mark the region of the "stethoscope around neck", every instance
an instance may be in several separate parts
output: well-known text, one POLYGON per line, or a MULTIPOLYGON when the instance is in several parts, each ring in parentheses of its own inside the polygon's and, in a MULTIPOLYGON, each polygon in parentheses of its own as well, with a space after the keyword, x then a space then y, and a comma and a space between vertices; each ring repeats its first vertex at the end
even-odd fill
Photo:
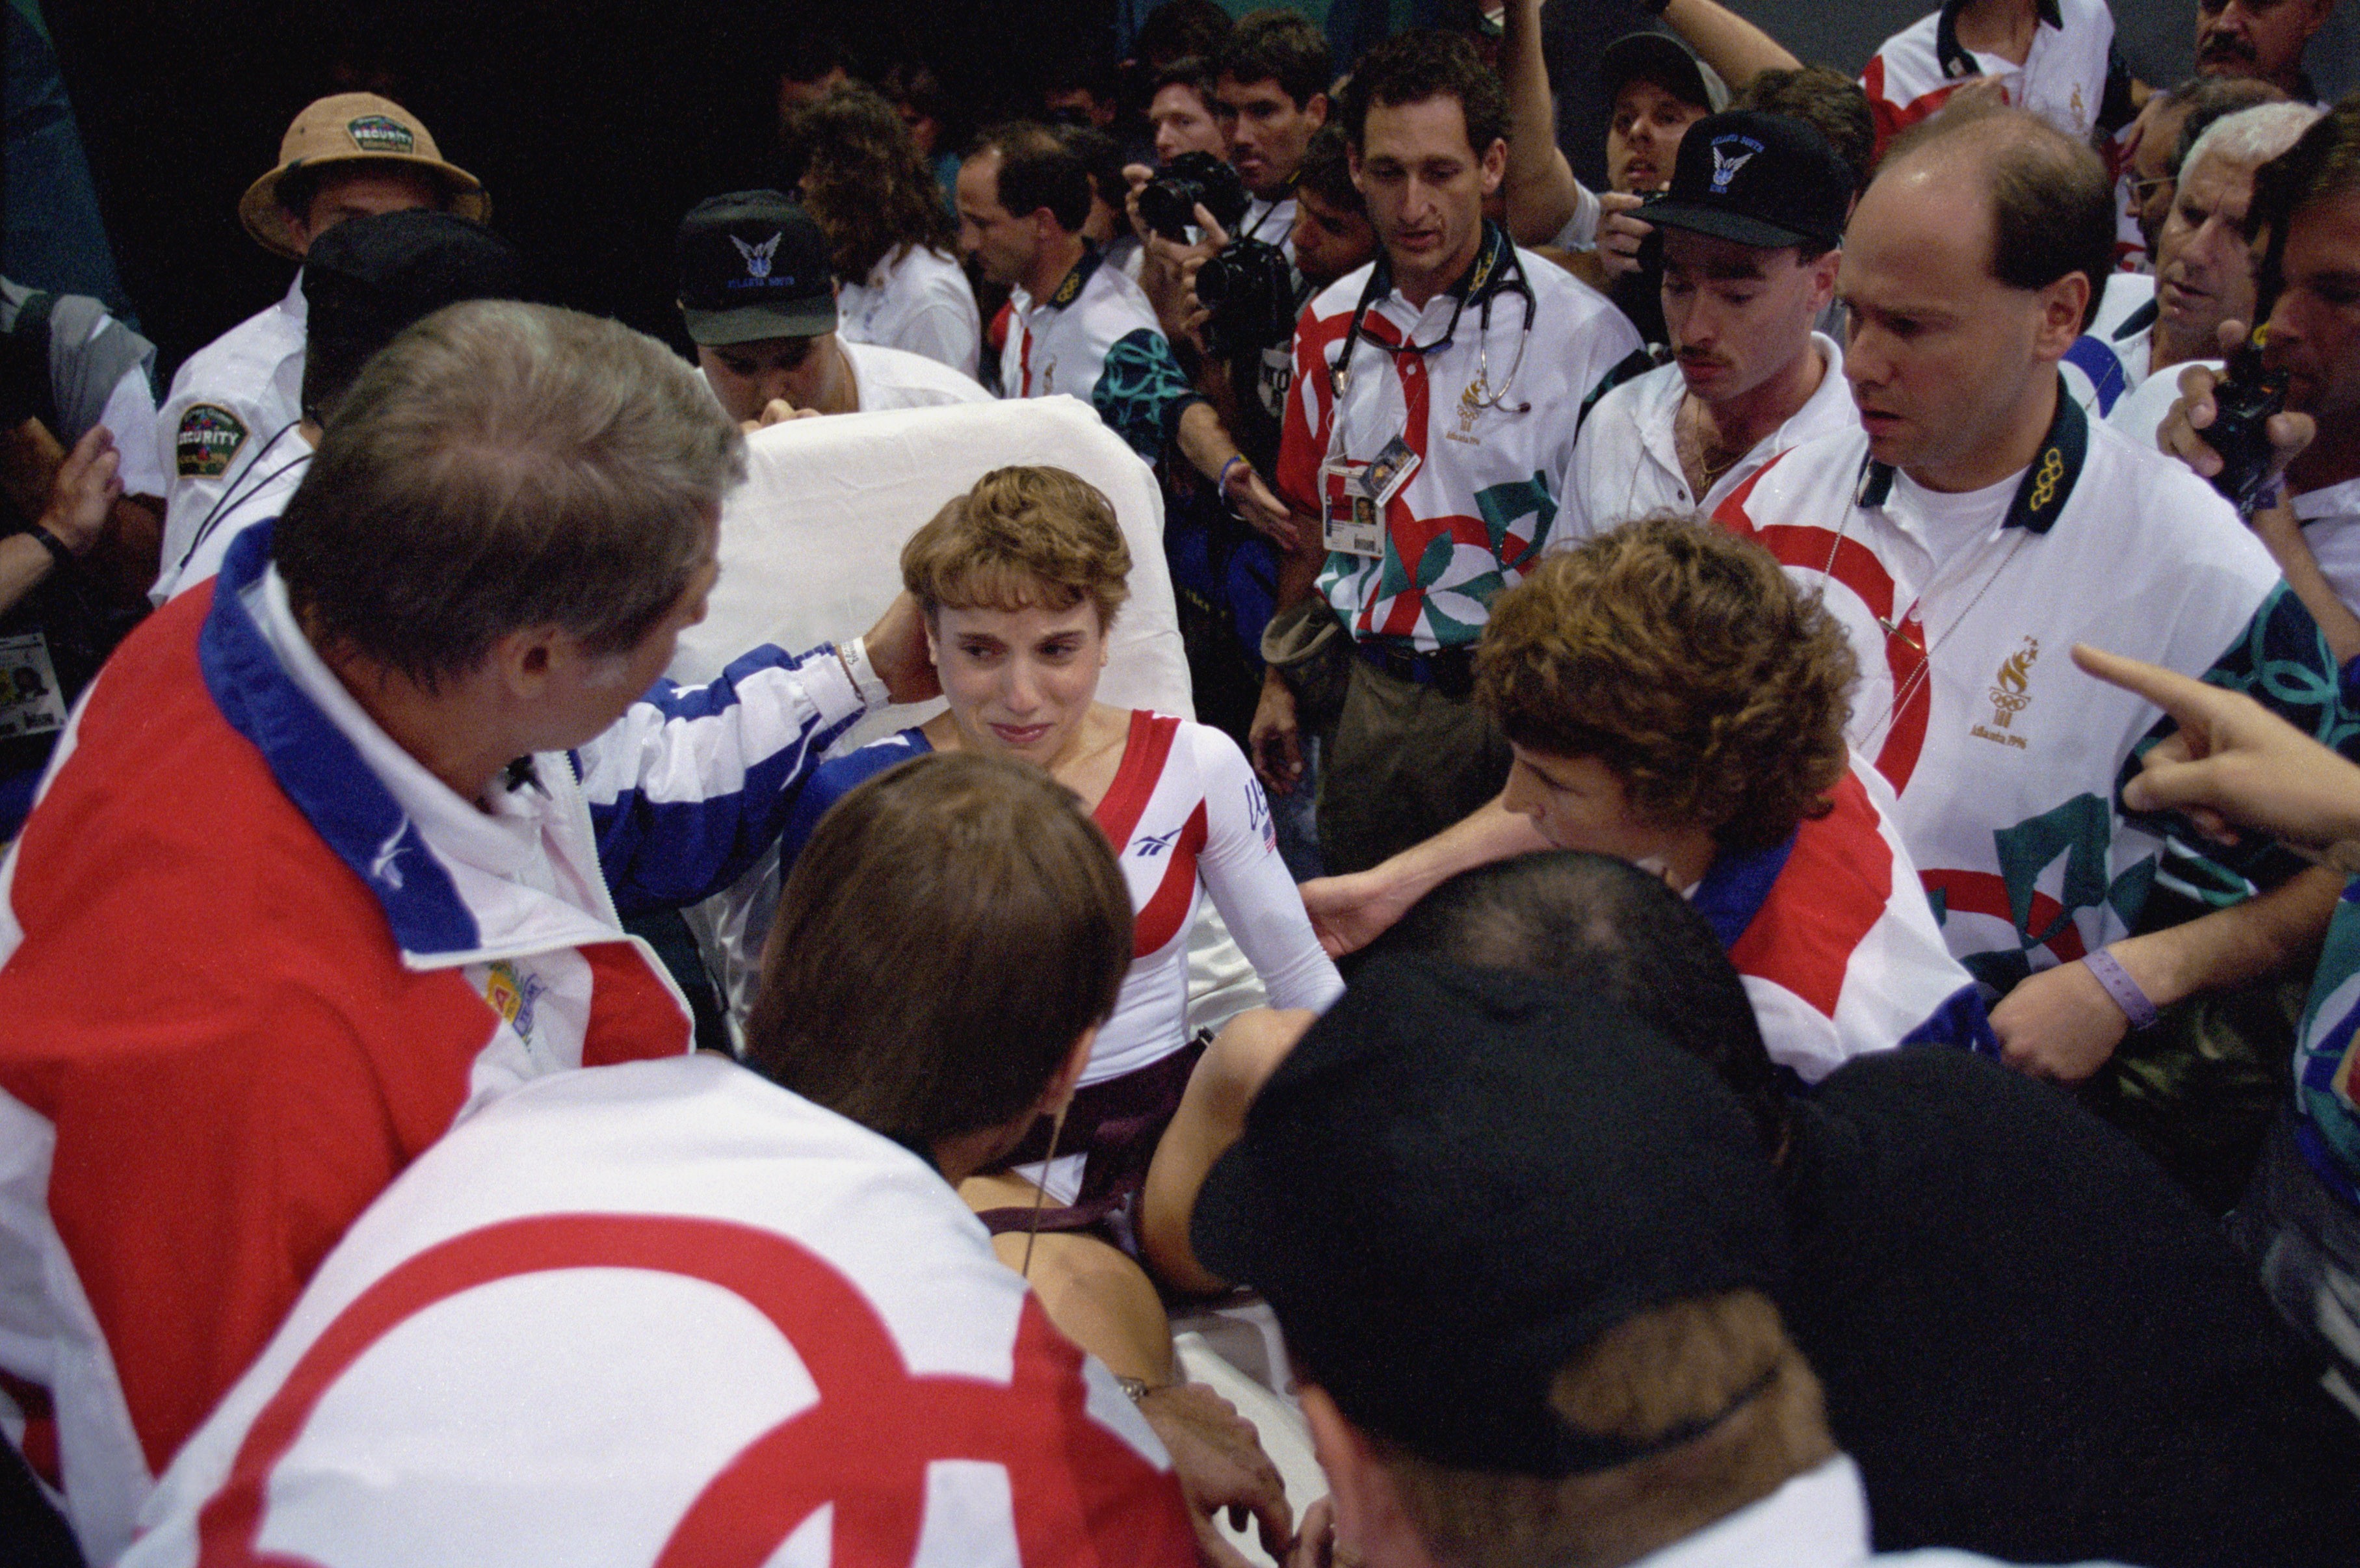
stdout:
MULTIPOLYGON (((1502 244, 1505 261, 1500 278, 1482 292, 1479 311, 1479 355, 1477 377, 1468 389, 1465 403, 1470 408, 1502 410, 1520 414, 1532 411, 1532 403, 1508 404, 1531 339, 1537 303, 1513 244, 1502 244), (1488 354, 1492 307, 1502 293, 1513 293, 1521 298, 1524 317, 1505 380, 1497 390, 1492 389, 1488 372, 1488 354)), ((1468 295, 1460 294, 1442 336, 1425 345, 1411 341, 1395 345, 1364 334, 1364 321, 1386 281, 1385 268, 1374 268, 1350 319, 1339 353, 1328 369, 1330 391, 1339 408, 1332 425, 1340 430, 1340 402, 1349 380, 1349 362, 1357 346, 1364 341, 1397 359, 1405 353, 1429 356, 1450 346, 1468 303, 1468 295)))

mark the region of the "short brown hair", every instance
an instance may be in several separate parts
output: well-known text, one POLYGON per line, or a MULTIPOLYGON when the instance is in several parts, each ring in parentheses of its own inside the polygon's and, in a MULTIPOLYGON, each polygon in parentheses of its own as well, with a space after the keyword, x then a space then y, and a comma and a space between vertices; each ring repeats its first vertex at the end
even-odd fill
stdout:
POLYGON ((451 306, 410 327, 368 362, 337 407, 305 477, 273 533, 273 555, 294 605, 326 637, 427 687, 477 669, 499 637, 531 626, 556 625, 599 655, 635 648, 676 604, 710 551, 723 491, 745 475, 744 438, 692 369, 661 343, 608 320, 524 302, 479 300, 451 306))
POLYGON ((1874 169, 1875 138, 1874 116, 1866 95, 1853 78, 1825 65, 1808 65, 1798 68, 1761 71, 1746 86, 1731 107, 1786 114, 1810 124, 1825 136, 1852 174, 1855 196, 1865 189, 1874 169))
POLYGON ((1992 203, 1994 245, 1986 268, 1995 280, 2016 289, 2038 292, 2075 271, 2084 275, 2089 292, 2078 330, 2087 331, 2113 268, 2115 225, 2114 182, 2095 151, 2028 110, 1983 103, 1952 106, 1901 134, 1878 166, 1878 179, 1929 149, 1956 139, 1968 144, 1980 160, 1992 203))
POLYGON ((1849 767, 1843 727, 1857 665, 1844 633, 1816 598, 1794 585, 1769 552, 1697 518, 1657 513, 1550 557, 1495 604, 1477 651, 1476 694, 1513 743, 1551 756, 1596 758, 1618 777, 1637 813, 1655 824, 1700 824, 1732 849, 1775 844, 1829 808, 1825 797, 1849 767))
POLYGON ((1013 610, 1035 606, 1061 613, 1087 599, 1098 611, 1101 630, 1108 630, 1127 597, 1131 557, 1110 502, 1097 488, 1066 470, 1046 466, 1010 466, 987 473, 967 495, 952 499, 904 545, 901 560, 903 583, 931 620, 942 606, 1013 610))
POLYGON ((950 751, 915 758, 863 783, 828 811, 794 864, 765 951, 759 992, 748 1018, 746 1061, 759 1073, 804 1097, 914 1149, 1011 1122, 1038 1099, 1080 1037, 1110 1016, 1132 954, 1131 900, 1106 839, 1072 793, 1033 767, 978 753, 950 751))
POLYGON ((1567 1567, 1629 1563, 1644 1549, 1692 1534, 1835 1455, 1818 1381, 1785 1333, 1775 1307, 1757 1291, 1743 1290, 1673 1303, 1631 1317, 1599 1337, 1560 1369, 1551 1387, 1550 1404, 1577 1431, 1647 1442, 1687 1423, 1722 1418, 1688 1441, 1607 1471, 1558 1479, 1469 1471, 1436 1464, 1381 1439, 1376 1445, 1412 1521, 1437 1560, 1479 1568, 1502 1568, 1544 1562, 1567 1567))
POLYGON ((1062 230, 1077 234, 1090 216, 1092 186, 1086 166, 1076 153, 1049 127, 1032 122, 1011 122, 993 126, 979 134, 969 158, 995 151, 1002 158, 996 174, 995 198, 1007 213, 1022 219, 1045 207, 1062 230))
POLYGON ((1494 142, 1506 139, 1512 127, 1506 88, 1462 35, 1432 29, 1410 29, 1388 38, 1360 57, 1341 93, 1341 120, 1350 147, 1364 148, 1367 115, 1372 107, 1406 105, 1447 95, 1460 105, 1468 144, 1480 160, 1494 142))

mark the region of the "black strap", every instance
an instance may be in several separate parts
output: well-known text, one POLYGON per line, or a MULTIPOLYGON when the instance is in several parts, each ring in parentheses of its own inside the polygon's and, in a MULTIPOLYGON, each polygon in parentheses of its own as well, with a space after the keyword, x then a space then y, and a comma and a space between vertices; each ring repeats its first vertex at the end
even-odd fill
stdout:
POLYGON ((11 390, 31 415, 55 434, 60 429, 51 370, 49 332, 51 318, 58 296, 49 291, 29 290, 20 304, 9 333, 20 361, 29 368, 21 387, 11 390), (29 374, 30 366, 38 366, 38 375, 29 374))

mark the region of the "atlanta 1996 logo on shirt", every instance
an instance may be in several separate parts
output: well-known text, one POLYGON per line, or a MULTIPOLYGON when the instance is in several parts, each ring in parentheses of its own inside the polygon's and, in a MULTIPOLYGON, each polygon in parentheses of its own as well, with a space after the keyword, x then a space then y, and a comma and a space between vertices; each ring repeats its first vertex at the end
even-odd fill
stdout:
POLYGON ((2015 716, 2028 707, 2032 700, 2028 688, 2030 669, 2038 657, 2039 646, 2036 638, 2027 636, 2021 648, 2000 664, 1987 695, 1993 705, 1992 729, 1977 724, 1971 728, 1972 735, 2018 749, 2027 749, 2027 742, 2022 735, 1996 733, 2010 730, 2015 716))

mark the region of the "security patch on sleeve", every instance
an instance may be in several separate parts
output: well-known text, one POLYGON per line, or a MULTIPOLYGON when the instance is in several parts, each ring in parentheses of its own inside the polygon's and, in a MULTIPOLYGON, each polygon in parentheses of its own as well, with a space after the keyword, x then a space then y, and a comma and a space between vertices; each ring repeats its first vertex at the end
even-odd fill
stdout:
POLYGON ((220 406, 201 403, 191 406, 183 416, 176 434, 176 462, 178 475, 182 478, 214 478, 224 475, 248 438, 248 429, 236 416, 220 406))

